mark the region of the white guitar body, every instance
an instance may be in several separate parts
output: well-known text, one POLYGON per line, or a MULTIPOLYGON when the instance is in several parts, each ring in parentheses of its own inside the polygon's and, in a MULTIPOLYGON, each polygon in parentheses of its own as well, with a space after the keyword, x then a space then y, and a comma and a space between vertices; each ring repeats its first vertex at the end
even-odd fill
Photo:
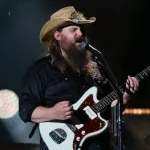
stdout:
POLYGON ((105 120, 101 117, 99 112, 95 112, 90 106, 91 102, 96 103, 100 101, 97 98, 97 88, 95 87, 91 87, 90 89, 86 91, 82 97, 74 104, 73 103, 73 108, 74 110, 83 109, 89 118, 87 123, 83 124, 78 119, 77 117, 73 117, 72 119, 74 123, 70 129, 66 123, 58 122, 59 121, 53 122, 44 122, 39 124, 39 128, 41 136, 43 140, 46 144, 49 150, 80 150, 83 144, 86 139, 97 135, 101 133, 107 128, 108 124, 106 120, 105 120), (95 127, 93 126, 96 125, 95 127), (88 104, 89 102, 89 106, 88 104), (96 128, 97 126, 97 130, 96 128))

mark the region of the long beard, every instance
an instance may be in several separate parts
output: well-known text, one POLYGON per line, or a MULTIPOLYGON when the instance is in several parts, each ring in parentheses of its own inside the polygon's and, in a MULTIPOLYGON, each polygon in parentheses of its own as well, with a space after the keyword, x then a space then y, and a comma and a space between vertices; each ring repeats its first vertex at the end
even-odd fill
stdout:
POLYGON ((75 44, 67 42, 69 43, 67 43, 65 39, 59 44, 61 44, 61 48, 62 48, 64 52, 67 57, 67 58, 76 69, 83 70, 81 69, 85 67, 84 66, 88 64, 89 60, 88 56, 86 51, 83 50, 78 46, 75 44))
POLYGON ((76 68, 81 69, 84 67, 84 64, 85 66, 88 60, 87 59, 87 53, 84 51, 80 49, 73 47, 68 51, 66 53, 68 58, 73 64, 76 68))

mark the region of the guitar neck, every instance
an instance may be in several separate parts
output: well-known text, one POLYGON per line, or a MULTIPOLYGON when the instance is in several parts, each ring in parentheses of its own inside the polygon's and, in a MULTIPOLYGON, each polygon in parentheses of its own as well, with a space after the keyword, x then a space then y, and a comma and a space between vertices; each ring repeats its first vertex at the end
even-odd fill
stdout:
MULTIPOLYGON (((93 106, 95 110, 99 112, 104 109, 109 105, 112 104, 110 103, 116 99, 118 99, 117 93, 114 91, 112 92, 100 100, 98 103, 94 104, 94 106, 93 106)), ((134 77, 139 81, 139 82, 144 79, 150 75, 150 66, 148 67, 147 68, 143 70, 134 77)), ((124 91, 124 90, 123 86, 121 86, 119 87, 122 92, 124 91)))

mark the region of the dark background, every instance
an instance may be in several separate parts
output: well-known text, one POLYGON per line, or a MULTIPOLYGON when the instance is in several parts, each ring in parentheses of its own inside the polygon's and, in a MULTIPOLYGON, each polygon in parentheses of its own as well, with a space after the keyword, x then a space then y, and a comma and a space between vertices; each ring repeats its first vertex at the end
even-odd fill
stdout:
MULTIPOLYGON (((149 55, 148 54, 150 48, 149 44, 150 26, 149 20, 150 16, 150 4, 145 0, 107 0, 103 1, 99 0, 50 0, 1 0, 0 3, 0 76, 0 89, 9 89, 18 94, 19 92, 21 80, 27 68, 30 64, 41 56, 45 49, 41 44, 39 40, 39 33, 42 26, 49 18, 52 13, 65 6, 73 6, 78 10, 84 13, 86 17, 90 17, 95 16, 98 20, 88 28, 87 33, 90 39, 90 44, 92 45, 101 51, 106 59, 114 75, 120 84, 124 83, 128 75, 134 76, 141 71, 150 65, 149 55)), ((27 138, 33 124, 30 123, 24 124, 19 117, 17 113, 14 117, 6 120, 2 119, 0 121, 0 144, 7 144, 12 142, 19 143, 38 143, 39 138, 37 131, 32 139, 27 138)), ((129 102, 129 108, 150 108, 150 98, 149 94, 150 86, 150 79, 149 77, 141 82, 140 87, 133 101, 129 102)), ((145 123, 150 125, 150 120, 148 116, 144 121, 140 120, 146 117, 145 116, 141 117, 131 116, 125 116, 128 126, 132 125, 133 118, 138 120, 136 125, 138 130, 134 133, 139 133, 141 129, 139 123, 140 122, 145 123)), ((139 134, 140 140, 143 142, 144 136, 148 135, 148 128, 143 127, 143 134, 145 130, 145 135, 141 138, 142 134, 139 134)), ((126 132, 128 139, 132 139, 131 132, 126 132)))

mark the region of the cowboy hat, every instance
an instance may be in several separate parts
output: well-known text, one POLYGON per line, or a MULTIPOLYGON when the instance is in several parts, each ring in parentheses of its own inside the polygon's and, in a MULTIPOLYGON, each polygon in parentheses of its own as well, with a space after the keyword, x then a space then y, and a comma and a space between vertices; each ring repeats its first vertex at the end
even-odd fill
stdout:
POLYGON ((69 7, 65 7, 59 10, 53 14, 51 15, 50 20, 45 23, 40 32, 40 40, 43 45, 48 46, 49 44, 50 37, 52 36, 53 31, 54 31, 60 28, 61 27, 62 27, 73 24, 89 24, 95 22, 96 18, 94 17, 92 17, 88 19, 86 19, 84 15, 80 12, 76 11, 74 7, 72 6, 67 6, 69 7))

